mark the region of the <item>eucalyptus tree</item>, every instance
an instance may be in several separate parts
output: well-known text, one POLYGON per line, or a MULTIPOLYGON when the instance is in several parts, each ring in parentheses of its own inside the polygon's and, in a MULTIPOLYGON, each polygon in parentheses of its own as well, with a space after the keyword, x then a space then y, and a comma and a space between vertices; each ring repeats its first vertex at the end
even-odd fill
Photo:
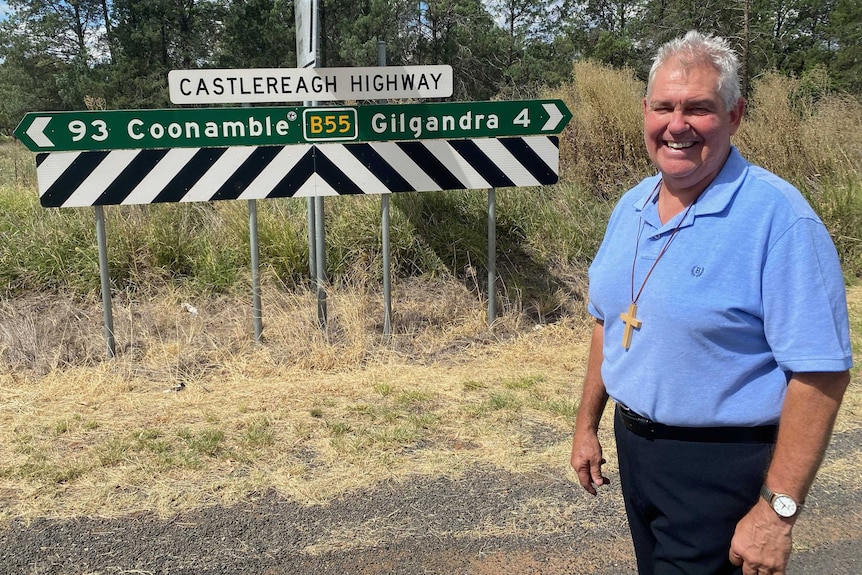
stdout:
POLYGON ((161 107, 168 104, 167 75, 172 69, 185 69, 211 66, 222 34, 225 7, 219 0, 114 0, 115 27, 114 34, 118 48, 111 79, 113 88, 110 93, 112 107, 161 107))
POLYGON ((295 45, 296 33, 295 26, 294 3, 290 0, 232 0, 225 7, 223 32, 217 45, 214 60, 217 66, 223 68, 292 67, 296 65, 295 45))
POLYGON ((89 63, 102 59, 110 52, 110 47, 106 43, 106 9, 101 0, 10 0, 7 3, 10 11, 7 21, 4 25, 8 33, 27 37, 33 46, 39 46, 42 51, 63 61, 70 62, 77 60, 89 63))
POLYGON ((386 42, 387 64, 402 65, 413 63, 419 14, 419 4, 413 0, 322 0, 320 9, 322 58, 324 66, 375 66, 378 62, 378 42, 386 42))
POLYGON ((92 72, 94 66, 111 61, 101 0, 9 0, 8 5, 10 12, 0 26, 0 115, 0 128, 7 132, 24 113, 34 110, 79 108, 83 106, 85 96, 98 90, 93 86, 99 82, 92 72))
POLYGON ((834 57, 830 59, 830 70, 839 88, 852 92, 858 96, 862 97, 862 30, 859 25, 862 20, 862 4, 857 0, 838 0, 830 22, 831 38, 830 46, 834 52, 834 57))
POLYGON ((484 100, 493 97, 505 82, 503 74, 506 67, 503 45, 503 32, 486 9, 482 0, 429 0, 419 3, 418 36, 415 55, 416 64, 450 64, 453 68, 456 99, 484 100))
POLYGON ((569 42, 577 57, 591 59, 616 67, 630 67, 639 68, 643 58, 643 36, 645 32, 643 22, 647 11, 647 0, 563 0, 560 10, 561 33, 569 42))
POLYGON ((2 58, 0 65, 0 133, 7 134, 12 132, 26 112, 41 110, 64 110, 66 106, 60 97, 57 80, 71 65, 48 53, 46 47, 23 35, 7 34, 5 23, 0 32, 0 51, 2 58))
POLYGON ((559 84, 570 74, 574 54, 571 43, 567 42, 561 28, 565 6, 561 0, 549 2, 542 0, 490 0, 485 4, 503 33, 500 43, 504 50, 500 56, 504 69, 502 91, 504 96, 517 97, 534 97, 542 86, 559 84))

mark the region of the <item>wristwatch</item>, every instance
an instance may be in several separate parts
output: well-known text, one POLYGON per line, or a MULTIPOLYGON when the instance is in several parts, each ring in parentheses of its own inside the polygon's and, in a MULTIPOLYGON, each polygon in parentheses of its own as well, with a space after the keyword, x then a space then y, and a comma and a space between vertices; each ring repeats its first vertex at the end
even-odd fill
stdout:
POLYGON ((761 495, 779 516, 785 518, 790 518, 797 514, 801 507, 792 497, 786 494, 779 493, 775 493, 768 488, 764 483, 760 491, 761 495))

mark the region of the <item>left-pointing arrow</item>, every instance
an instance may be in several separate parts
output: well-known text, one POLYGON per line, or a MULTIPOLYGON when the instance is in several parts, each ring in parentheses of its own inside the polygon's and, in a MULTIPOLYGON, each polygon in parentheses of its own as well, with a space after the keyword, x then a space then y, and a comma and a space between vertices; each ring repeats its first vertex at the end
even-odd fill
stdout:
POLYGON ((41 117, 37 117, 26 131, 27 136, 31 138, 35 144, 41 148, 48 148, 56 146, 45 134, 44 131, 52 118, 43 116, 41 117))

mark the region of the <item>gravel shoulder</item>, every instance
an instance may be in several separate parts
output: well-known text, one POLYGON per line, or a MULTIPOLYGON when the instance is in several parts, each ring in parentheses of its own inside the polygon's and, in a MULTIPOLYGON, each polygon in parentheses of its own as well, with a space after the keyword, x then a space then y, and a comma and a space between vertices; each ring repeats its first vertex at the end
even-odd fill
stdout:
MULTIPOLYGON (((44 575, 168 574, 175 575, 255 574, 264 575, 318 574, 407 575, 432 574, 584 574, 627 575, 636 573, 616 477, 611 473, 612 485, 595 498, 585 495, 562 468, 519 473, 495 468, 476 468, 458 477, 415 476, 399 481, 385 481, 363 490, 345 493, 327 504, 307 506, 290 501, 273 492, 261 493, 231 507, 205 507, 164 520, 147 514, 118 518, 38 519, 30 522, 14 521, 0 532, 0 573, 44 575)), ((858 575, 862 570, 862 491, 856 470, 862 429, 837 433, 804 514, 797 525, 795 550, 789 571, 791 575, 858 575)))

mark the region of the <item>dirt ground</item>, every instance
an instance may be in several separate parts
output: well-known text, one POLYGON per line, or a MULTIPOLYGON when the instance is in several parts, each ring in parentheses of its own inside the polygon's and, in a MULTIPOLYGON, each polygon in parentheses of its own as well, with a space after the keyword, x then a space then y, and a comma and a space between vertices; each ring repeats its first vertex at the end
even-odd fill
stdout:
MULTIPOLYGON (((472 575, 635 574, 635 567, 616 478, 596 499, 585 494, 561 468, 542 472, 519 473, 492 468, 476 469, 456 478, 417 476, 398 482, 383 482, 364 490, 346 493, 325 505, 303 506, 272 493, 261 493, 234 506, 203 508, 162 520, 146 514, 115 519, 84 517, 71 520, 40 519, 27 523, 16 521, 0 532, 0 573, 28 575, 165 574, 177 575, 420 574, 472 575)), ((792 575, 859 575, 862 571, 862 493, 854 467, 859 458, 862 429, 837 433, 796 529, 795 550, 788 573, 792 575)))
MULTIPOLYGON (((560 456, 544 466, 476 464, 459 473, 447 468, 390 479, 362 482, 366 487, 345 489, 325 503, 311 504, 287 498, 274 490, 254 493, 234 505, 200 507, 165 515, 149 511, 110 517, 76 516, 61 519, 30 515, 0 525, 0 575, 318 575, 421 575, 634 575, 636 570, 612 454, 608 452, 610 484, 594 499, 581 489, 564 459, 570 437, 563 428, 547 426, 542 433, 525 434, 524 450, 559 452, 560 456)), ((862 447, 862 403, 846 401, 828 453, 795 530, 795 549, 788 572, 792 575, 862 575, 862 483, 859 473, 862 447)), ((12 508, 11 493, 0 490, 0 507, 12 508)))

